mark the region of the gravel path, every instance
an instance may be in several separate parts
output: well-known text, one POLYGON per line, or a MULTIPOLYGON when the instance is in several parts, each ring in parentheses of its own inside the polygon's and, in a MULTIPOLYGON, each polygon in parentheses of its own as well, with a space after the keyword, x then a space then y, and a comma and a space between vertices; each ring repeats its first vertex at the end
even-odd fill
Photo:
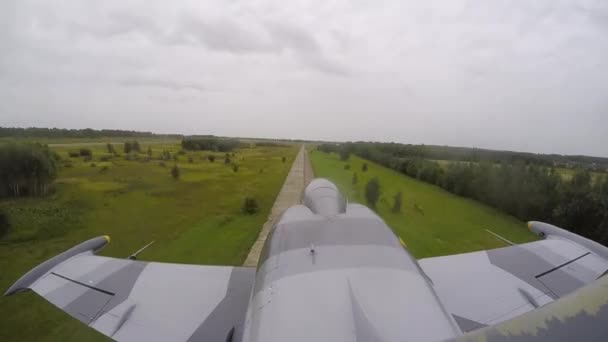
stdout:
POLYGON ((302 146, 274 203, 267 221, 265 222, 257 239, 251 249, 243 265, 252 267, 256 266, 261 252, 267 236, 273 224, 280 214, 286 209, 301 202, 302 194, 305 187, 313 178, 313 173, 306 149, 302 146))

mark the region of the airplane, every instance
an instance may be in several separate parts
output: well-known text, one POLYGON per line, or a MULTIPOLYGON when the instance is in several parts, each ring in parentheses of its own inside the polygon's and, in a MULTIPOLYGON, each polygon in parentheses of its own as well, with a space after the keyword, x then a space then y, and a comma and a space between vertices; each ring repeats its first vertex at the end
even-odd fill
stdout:
POLYGON ((174 264, 105 257, 95 254, 111 241, 106 235, 86 241, 40 264, 18 280, 6 291, 5 295, 32 290, 76 319, 116 341, 224 341, 228 342, 327 341, 607 341, 608 334, 608 248, 585 238, 546 223, 529 222, 529 228, 543 239, 534 242, 483 251, 416 260, 408 251, 402 240, 371 210, 364 205, 348 203, 333 183, 324 179, 315 179, 305 189, 302 203, 285 210, 269 234, 256 268, 174 264))

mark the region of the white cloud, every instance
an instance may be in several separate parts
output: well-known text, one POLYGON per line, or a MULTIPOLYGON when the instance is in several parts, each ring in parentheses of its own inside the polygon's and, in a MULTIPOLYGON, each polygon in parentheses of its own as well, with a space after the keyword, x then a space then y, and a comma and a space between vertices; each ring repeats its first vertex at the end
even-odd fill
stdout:
POLYGON ((0 2, 0 125, 31 126, 101 127, 194 133, 327 139, 371 139, 433 144, 463 145, 545 152, 594 154, 608 156, 608 103, 608 3, 602 0, 545 0, 518 2, 501 0, 417 1, 269 1, 184 0, 177 2, 132 0, 111 0, 102 2, 13 0, 0 2))

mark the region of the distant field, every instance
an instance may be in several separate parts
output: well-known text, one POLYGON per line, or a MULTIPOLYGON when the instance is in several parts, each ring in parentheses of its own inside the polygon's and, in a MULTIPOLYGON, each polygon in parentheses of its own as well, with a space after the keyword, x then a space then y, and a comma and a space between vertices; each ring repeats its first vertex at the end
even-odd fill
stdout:
MULTIPOLYGON (((242 263, 264 222, 296 154, 298 147, 263 147, 239 149, 231 159, 240 165, 236 174, 230 166, 224 164, 224 153, 213 153, 218 157, 213 164, 204 158, 211 152, 199 152, 180 155, 177 163, 182 173, 178 182, 169 175, 174 161, 165 161, 162 167, 157 159, 163 149, 177 152, 180 148, 175 142, 138 140, 142 146, 141 161, 127 161, 123 156, 100 162, 101 157, 109 156, 104 145, 86 145, 93 150, 94 160, 87 163, 80 158, 68 158, 68 152, 78 150, 76 145, 53 147, 63 159, 72 161, 72 167, 62 168, 59 173, 56 193, 46 198, 0 201, 0 206, 8 211, 12 221, 12 231, 0 241, 0 289, 4 290, 25 272, 46 259, 84 240, 106 234, 112 236, 112 242, 103 250, 102 255, 124 258, 152 240, 157 242, 140 255, 140 259, 167 262, 234 265, 242 263), (248 216, 240 212, 241 202, 246 195, 252 195, 258 200, 261 210, 256 215, 248 216), (148 145, 152 147, 153 159, 144 162, 148 145), (284 164, 281 157, 288 157, 284 164)), ((106 341, 106 338, 80 324, 32 293, 5 298, 0 296, 0 341, 106 341)), ((116 146, 117 151, 122 155, 122 147, 116 146)))
POLYGON ((368 161, 368 172, 362 172, 361 167, 365 161, 355 156, 351 156, 348 162, 340 161, 336 154, 328 154, 314 150, 310 155, 316 177, 323 177, 334 181, 351 202, 364 203, 364 186, 371 177, 378 177, 382 188, 382 195, 379 201, 377 212, 386 222, 405 242, 409 250, 418 258, 428 257, 468 252, 505 246, 505 243, 485 231, 488 229, 516 243, 521 243, 535 240, 535 236, 526 227, 525 223, 478 202, 460 197, 447 192, 437 187, 411 178, 368 161), (399 190, 403 193, 402 213, 396 214, 391 212, 394 196, 399 190), (354 187, 351 183, 353 172, 358 174, 358 182, 354 187), (350 164, 350 170, 343 169, 345 164, 350 164))

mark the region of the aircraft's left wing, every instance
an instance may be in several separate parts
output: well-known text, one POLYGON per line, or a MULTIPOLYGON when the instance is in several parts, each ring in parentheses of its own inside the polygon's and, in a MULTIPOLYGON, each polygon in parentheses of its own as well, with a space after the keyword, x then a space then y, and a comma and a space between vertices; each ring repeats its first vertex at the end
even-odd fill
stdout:
POLYGON ((467 332, 490 326, 496 325, 553 302, 595 281, 608 271, 608 248, 577 235, 547 224, 531 221, 530 228, 545 239, 530 243, 485 251, 423 259, 419 260, 420 266, 432 283, 435 290, 446 309, 453 317, 463 332, 467 332))
POLYGON ((32 290, 76 319, 116 341, 226 341, 243 322, 255 273, 253 268, 188 265, 148 262, 102 257, 94 254, 110 240, 106 237, 99 237, 87 241, 41 264, 19 279, 4 295, 8 295, 27 290, 32 290))

